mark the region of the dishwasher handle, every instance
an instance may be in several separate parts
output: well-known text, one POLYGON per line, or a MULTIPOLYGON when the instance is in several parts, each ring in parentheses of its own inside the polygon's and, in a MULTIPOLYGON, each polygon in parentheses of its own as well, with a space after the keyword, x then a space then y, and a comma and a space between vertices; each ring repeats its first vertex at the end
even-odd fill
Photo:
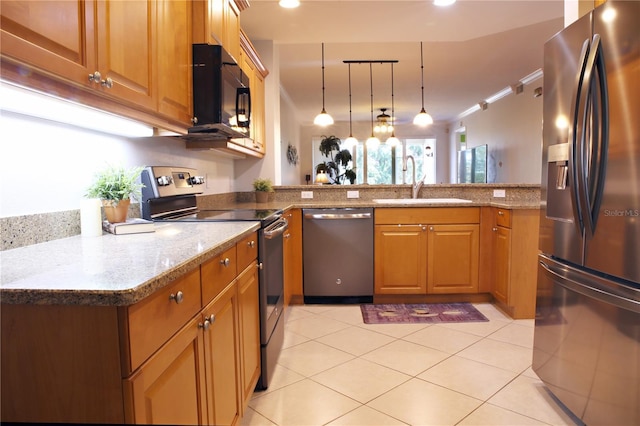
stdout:
POLYGON ((361 219, 370 219, 372 216, 372 214, 367 212, 368 213, 305 213, 304 217, 307 219, 328 220, 338 220, 361 219))
POLYGON ((283 234, 288 227, 288 222, 285 218, 281 218, 271 224, 264 229, 263 234, 266 239, 272 239, 277 237, 283 234))

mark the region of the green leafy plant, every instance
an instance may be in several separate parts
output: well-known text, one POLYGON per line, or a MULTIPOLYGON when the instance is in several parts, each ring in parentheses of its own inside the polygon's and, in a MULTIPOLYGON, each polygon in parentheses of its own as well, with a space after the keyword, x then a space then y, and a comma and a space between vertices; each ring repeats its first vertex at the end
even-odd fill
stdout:
POLYGON ((270 179, 260 178, 253 180, 253 186, 255 191, 262 192, 273 192, 273 187, 272 183, 270 179))
POLYGON ((144 185, 138 181, 144 167, 135 167, 127 169, 121 166, 110 166, 95 175, 93 184, 88 188, 85 196, 88 198, 97 198, 108 201, 113 205, 117 205, 120 201, 132 198, 136 200, 141 200, 141 191, 144 185))
POLYGON ((322 172, 326 173, 332 184, 342 184, 347 180, 354 185, 356 178, 356 173, 350 165, 352 164, 352 155, 349 149, 340 149, 341 141, 338 137, 332 135, 330 136, 323 136, 318 150, 326 157, 330 158, 330 161, 325 161, 316 165, 316 174, 322 172))

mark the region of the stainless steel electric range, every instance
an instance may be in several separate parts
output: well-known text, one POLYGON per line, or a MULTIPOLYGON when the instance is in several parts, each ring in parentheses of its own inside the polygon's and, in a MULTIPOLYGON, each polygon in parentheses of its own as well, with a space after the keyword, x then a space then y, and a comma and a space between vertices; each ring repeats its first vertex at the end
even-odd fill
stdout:
POLYGON ((284 305, 283 242, 283 235, 288 226, 287 220, 283 216, 282 210, 274 209, 230 209, 198 210, 196 195, 203 193, 202 186, 205 182, 204 177, 198 175, 195 169, 176 167, 152 166, 144 169, 141 178, 142 182, 145 186, 142 191, 142 218, 155 221, 190 222, 255 221, 260 223, 258 234, 258 250, 261 341, 261 376, 256 389, 266 389, 272 376, 284 338, 284 319, 282 314, 284 305))

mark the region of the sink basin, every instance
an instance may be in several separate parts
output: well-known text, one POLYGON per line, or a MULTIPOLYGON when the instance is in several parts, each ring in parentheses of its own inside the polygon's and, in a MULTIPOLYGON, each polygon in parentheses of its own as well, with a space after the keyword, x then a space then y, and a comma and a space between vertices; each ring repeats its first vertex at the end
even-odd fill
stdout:
POLYGON ((468 203, 473 202, 470 200, 454 198, 419 198, 417 199, 374 199, 373 201, 380 204, 447 204, 468 203))

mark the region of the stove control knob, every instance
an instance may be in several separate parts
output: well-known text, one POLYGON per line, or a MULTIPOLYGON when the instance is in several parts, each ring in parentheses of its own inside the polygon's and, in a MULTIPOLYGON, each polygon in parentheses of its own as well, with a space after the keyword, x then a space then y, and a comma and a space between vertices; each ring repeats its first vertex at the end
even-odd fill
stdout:
POLYGON ((189 178, 188 181, 191 185, 197 185, 205 183, 203 182, 205 181, 203 176, 193 176, 189 178))
POLYGON ((157 182, 159 186, 166 186, 172 183, 173 181, 172 177, 170 176, 161 176, 157 178, 157 182))

